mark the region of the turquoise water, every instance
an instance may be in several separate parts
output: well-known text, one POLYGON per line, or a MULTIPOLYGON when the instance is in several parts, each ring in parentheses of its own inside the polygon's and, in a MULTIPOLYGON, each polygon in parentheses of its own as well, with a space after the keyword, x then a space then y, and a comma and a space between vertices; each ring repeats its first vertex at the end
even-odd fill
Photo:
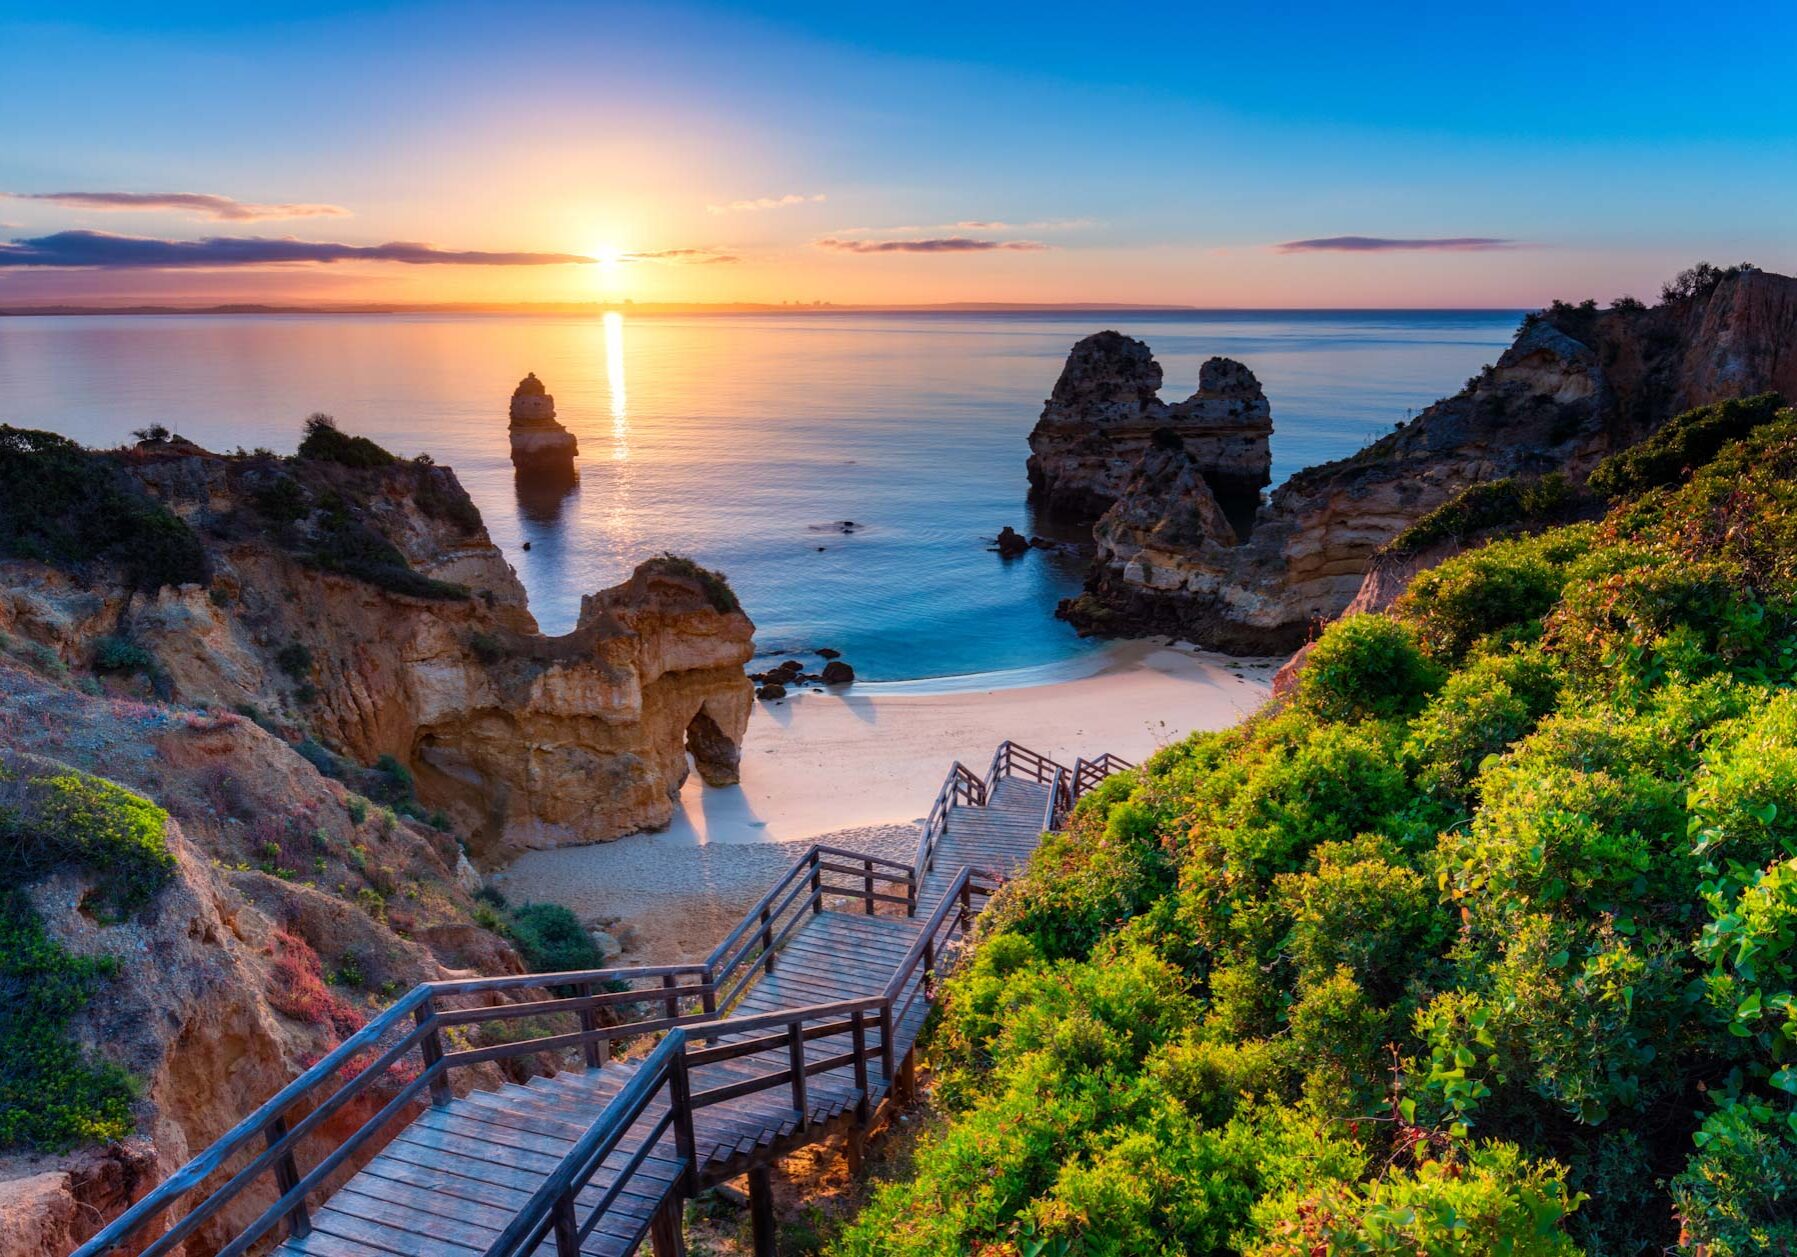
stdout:
POLYGON ((1375 312, 840 314, 560 317, 476 315, 0 318, 0 422, 53 429, 91 444, 114 444, 153 421, 214 449, 263 446, 290 453, 305 415, 320 410, 402 454, 425 451, 456 469, 524 583, 546 632, 571 628, 582 594, 617 582, 644 556, 671 549, 726 571, 758 626, 758 646, 770 656, 833 645, 869 680, 914 679, 1054 664, 1090 648, 1051 615, 1056 601, 1079 588, 1079 562, 1039 551, 1007 564, 985 547, 1003 525, 1048 532, 1026 509, 1025 440, 1073 342, 1106 326, 1148 341, 1165 369, 1169 401, 1191 393, 1202 360, 1216 353, 1244 360, 1261 378, 1272 404, 1275 483, 1304 465, 1347 454, 1461 383, 1509 343, 1516 312, 1375 312), (581 483, 567 495, 522 499, 514 484, 505 431, 508 396, 517 380, 534 369, 556 397, 560 419, 579 435, 581 483))

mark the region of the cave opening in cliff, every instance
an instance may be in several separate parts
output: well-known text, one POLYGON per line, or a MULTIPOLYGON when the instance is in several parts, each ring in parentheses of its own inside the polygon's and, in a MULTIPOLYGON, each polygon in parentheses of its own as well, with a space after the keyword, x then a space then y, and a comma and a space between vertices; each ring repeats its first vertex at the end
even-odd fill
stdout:
POLYGON ((735 784, 738 780, 741 747, 727 735, 716 720, 702 707, 691 719, 686 729, 686 749, 702 780, 712 786, 735 784))

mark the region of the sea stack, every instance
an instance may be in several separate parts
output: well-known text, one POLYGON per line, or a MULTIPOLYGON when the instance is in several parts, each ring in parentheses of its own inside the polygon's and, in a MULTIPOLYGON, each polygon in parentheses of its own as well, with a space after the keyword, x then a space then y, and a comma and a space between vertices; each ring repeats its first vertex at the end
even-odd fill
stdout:
POLYGON ((1029 477, 1034 498, 1056 516, 1096 519, 1120 497, 1151 446, 1184 446, 1226 512, 1245 531, 1270 476, 1271 411, 1258 380, 1247 367, 1230 359, 1212 358, 1201 367, 1198 391, 1185 401, 1167 405, 1159 397, 1163 371, 1145 342, 1104 330, 1076 343, 1030 437, 1029 477))
POLYGON ((512 461, 518 474, 535 478, 573 480, 576 476, 574 459, 578 452, 576 437, 556 420, 553 397, 534 373, 529 373, 518 385, 511 398, 509 429, 512 461))

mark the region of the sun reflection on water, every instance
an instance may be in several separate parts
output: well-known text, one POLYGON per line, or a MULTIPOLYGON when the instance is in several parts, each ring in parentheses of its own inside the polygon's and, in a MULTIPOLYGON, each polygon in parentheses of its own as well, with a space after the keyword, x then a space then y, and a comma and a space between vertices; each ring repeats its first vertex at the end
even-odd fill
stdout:
POLYGON ((613 461, 627 461, 630 455, 628 442, 629 434, 628 407, 624 359, 624 327, 622 314, 615 310, 604 313, 602 320, 606 371, 612 419, 613 461))

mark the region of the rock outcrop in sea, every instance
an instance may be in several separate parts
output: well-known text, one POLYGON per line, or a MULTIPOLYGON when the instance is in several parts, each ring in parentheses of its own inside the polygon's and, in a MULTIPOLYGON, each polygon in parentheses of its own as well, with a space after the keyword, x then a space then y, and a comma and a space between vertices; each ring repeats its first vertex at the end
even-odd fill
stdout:
POLYGON ((1637 442, 1688 407, 1770 390, 1797 397, 1797 279, 1746 269, 1700 292, 1649 308, 1630 302, 1609 310, 1560 304, 1529 319, 1504 354, 1463 389, 1349 458, 1306 469, 1279 487, 1254 515, 1244 539, 1216 486, 1215 447, 1148 438, 1132 455, 1111 438, 1116 430, 1141 431, 1161 375, 1145 345, 1105 332, 1076 345, 1043 421, 1032 436, 1031 484, 1076 503, 1115 498, 1093 528, 1098 550, 1083 596, 1063 604, 1062 614, 1085 631, 1124 634, 1168 633, 1239 654, 1272 654, 1294 650, 1318 623, 1338 616, 1354 600, 1380 551, 1410 524, 1470 485, 1511 477, 1529 481, 1558 471, 1577 484, 1605 454, 1637 442))
POLYGON ((1158 398, 1163 372, 1146 343, 1113 331, 1101 331, 1076 343, 1030 437, 1029 477, 1033 496, 1052 514, 1096 518, 1122 496, 1135 469, 1152 446, 1178 440, 1231 518, 1247 520, 1270 477, 1271 412, 1260 383, 1246 366, 1217 356, 1201 366, 1198 390, 1187 400, 1169 405, 1158 398))
POLYGON ((533 371, 520 382, 511 398, 509 420, 511 459, 518 474, 540 480, 571 481, 576 475, 574 460, 578 453, 577 438, 557 421, 553 398, 533 371))

